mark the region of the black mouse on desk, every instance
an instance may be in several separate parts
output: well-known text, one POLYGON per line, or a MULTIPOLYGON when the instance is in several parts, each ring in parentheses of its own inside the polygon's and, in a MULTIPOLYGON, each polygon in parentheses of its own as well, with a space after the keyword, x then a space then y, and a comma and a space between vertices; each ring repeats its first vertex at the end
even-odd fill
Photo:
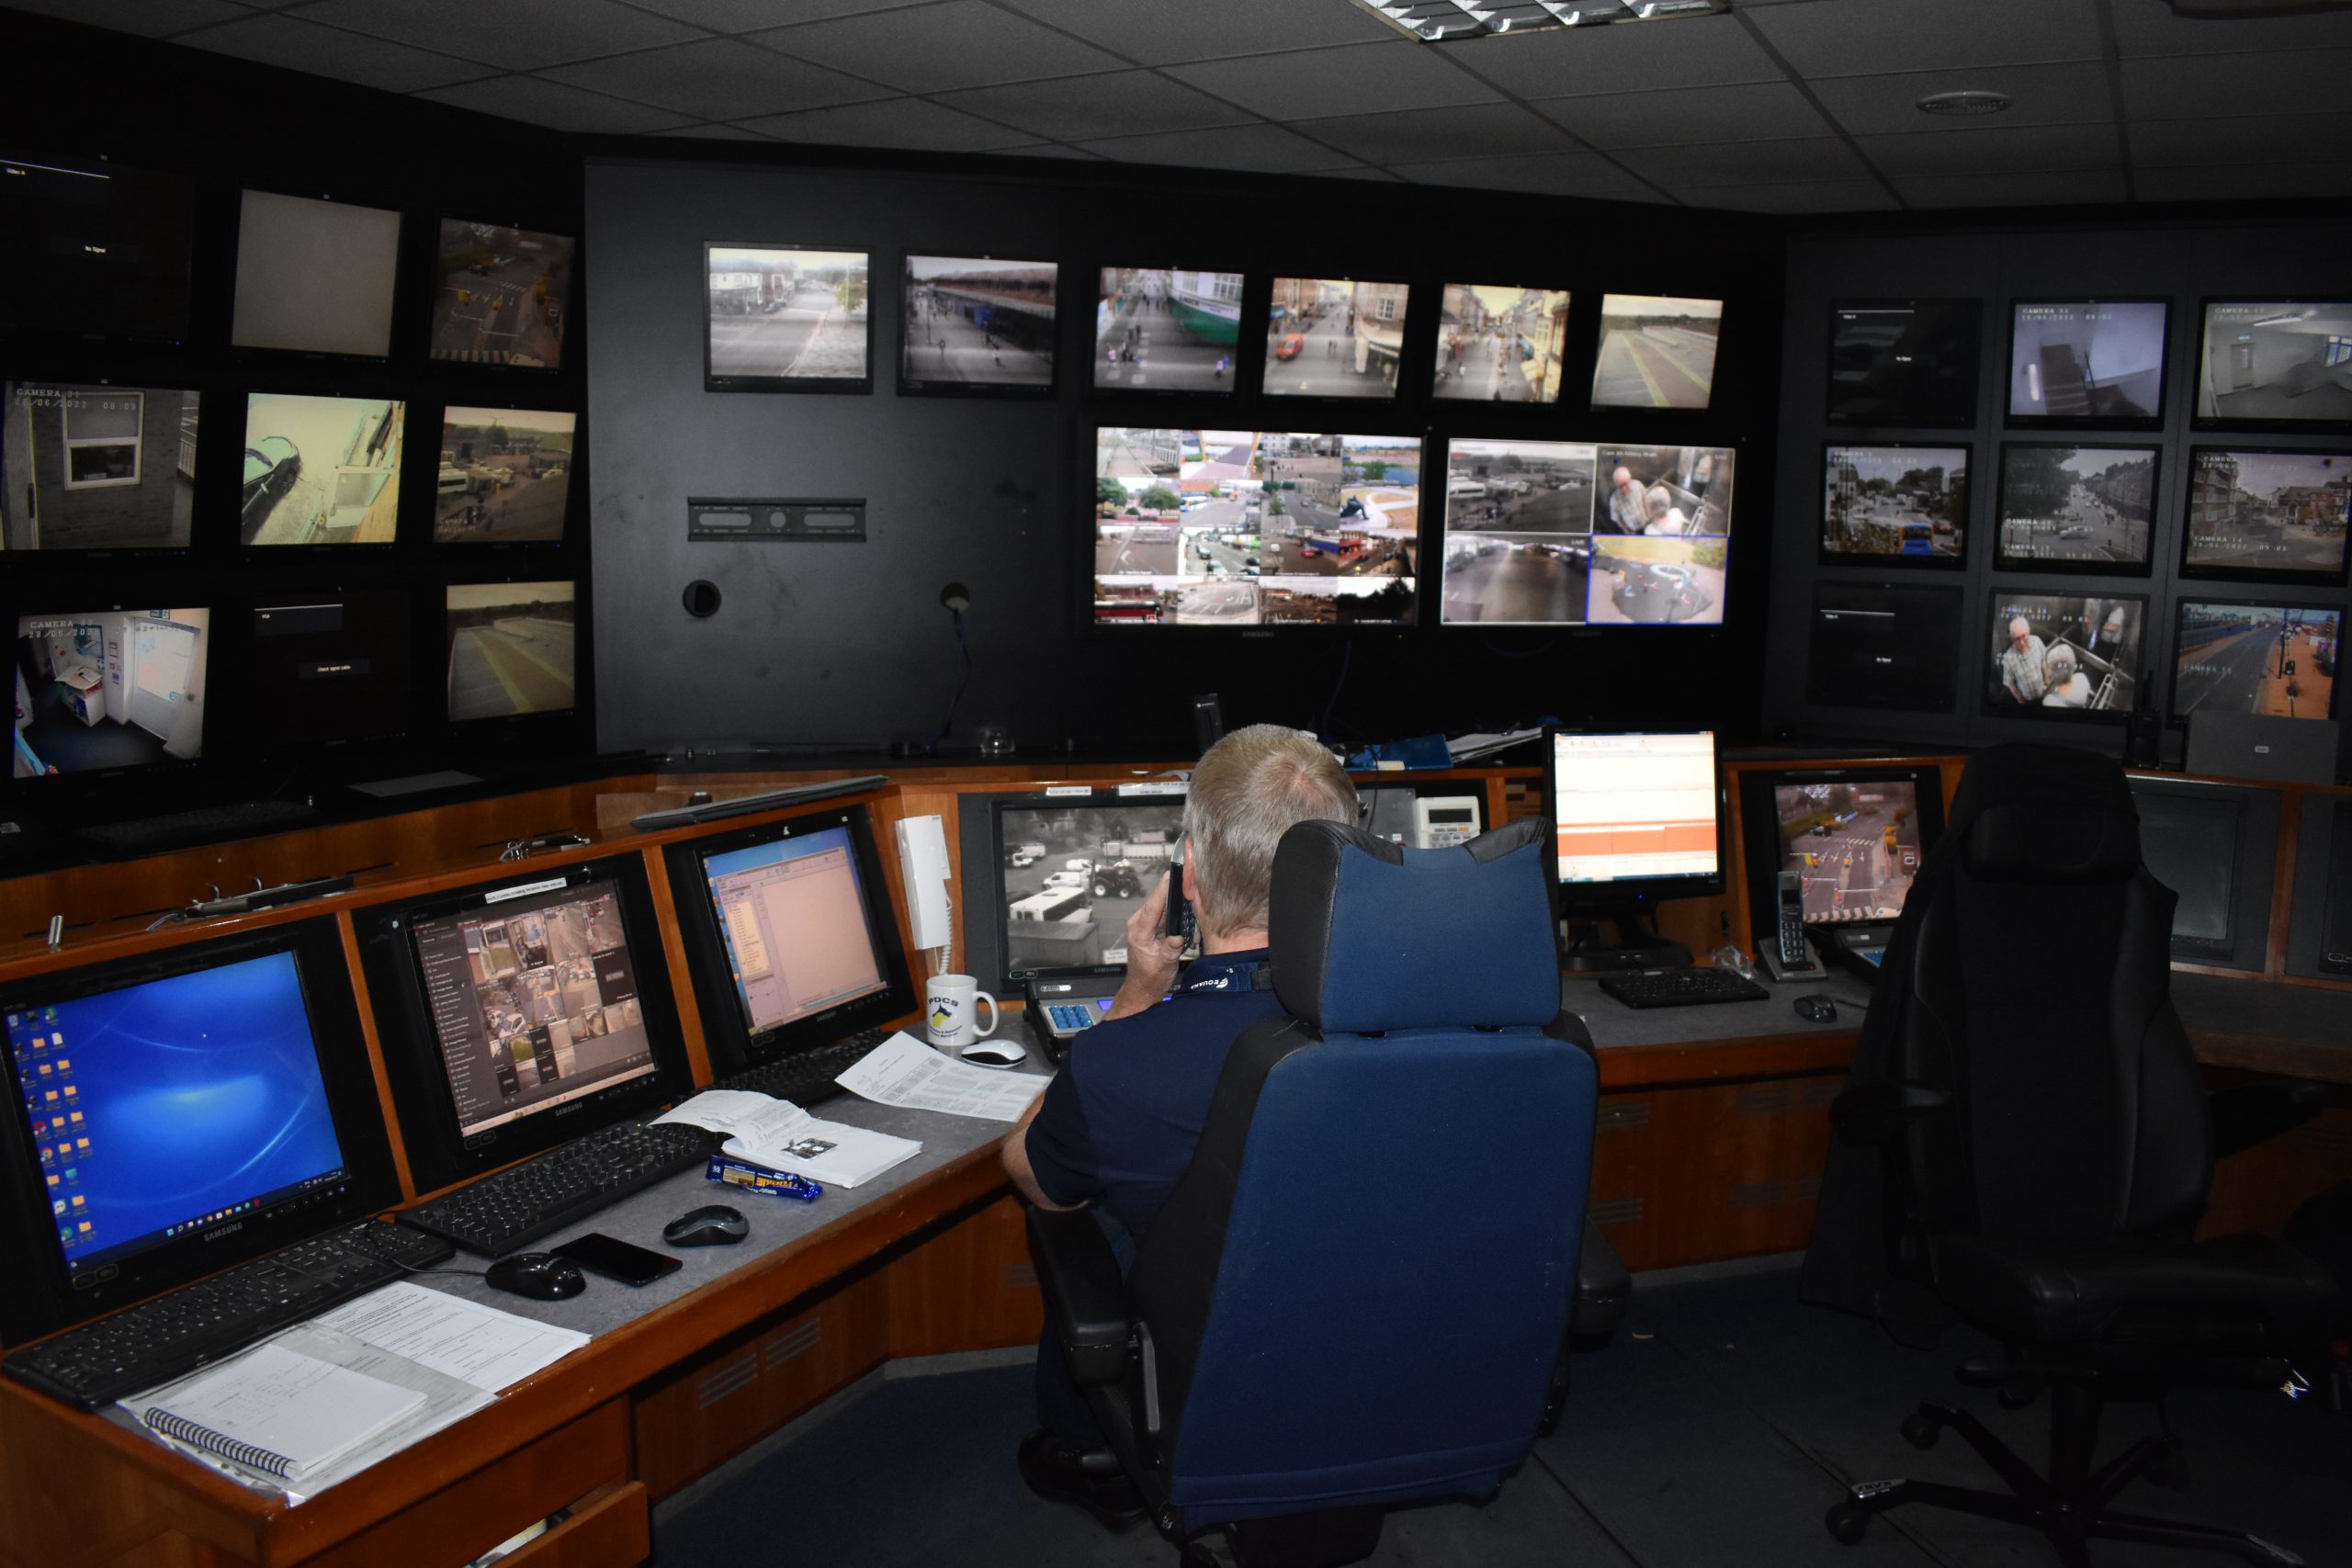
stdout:
POLYGON ((1834 1021, 1838 1017, 1834 998, 1826 995, 1809 994, 1793 998, 1793 1007, 1798 1015, 1813 1021, 1821 1022, 1834 1021))
POLYGON ((586 1288, 586 1276, 572 1260, 545 1252, 521 1252, 492 1262, 483 1278, 492 1288, 537 1300, 561 1300, 580 1295, 586 1288))
POLYGON ((743 1213, 727 1205, 710 1205, 695 1209, 669 1223, 663 1229, 663 1240, 670 1246, 679 1247, 737 1244, 746 1237, 750 1226, 743 1213))

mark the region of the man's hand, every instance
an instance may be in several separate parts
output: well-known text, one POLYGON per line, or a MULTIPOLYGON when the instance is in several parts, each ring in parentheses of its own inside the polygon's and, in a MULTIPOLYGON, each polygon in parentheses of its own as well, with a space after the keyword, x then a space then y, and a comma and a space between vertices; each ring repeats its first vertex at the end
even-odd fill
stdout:
POLYGON ((1170 894, 1170 878, 1179 874, 1171 870, 1149 891, 1125 924, 1127 960, 1125 976, 1105 1019, 1124 1018, 1144 1010, 1167 995, 1174 980, 1185 939, 1165 935, 1162 930, 1170 894))

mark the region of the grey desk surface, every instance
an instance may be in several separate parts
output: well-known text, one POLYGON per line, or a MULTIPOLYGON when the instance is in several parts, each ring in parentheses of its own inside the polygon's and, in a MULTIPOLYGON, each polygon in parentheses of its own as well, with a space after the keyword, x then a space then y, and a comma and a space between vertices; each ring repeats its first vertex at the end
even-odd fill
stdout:
POLYGON ((1719 1042, 1849 1032, 1860 1029, 1871 991, 1859 976, 1833 968, 1824 977, 1777 983, 1763 977, 1758 981, 1770 994, 1768 999, 1641 1010, 1628 1008, 1600 988, 1597 976, 1564 975, 1561 988, 1563 1008, 1582 1017, 1600 1048, 1698 1045, 1719 1042), (1819 1022, 1799 1016, 1792 1004, 1798 996, 1826 995, 1838 1005, 1837 1019, 1819 1022))

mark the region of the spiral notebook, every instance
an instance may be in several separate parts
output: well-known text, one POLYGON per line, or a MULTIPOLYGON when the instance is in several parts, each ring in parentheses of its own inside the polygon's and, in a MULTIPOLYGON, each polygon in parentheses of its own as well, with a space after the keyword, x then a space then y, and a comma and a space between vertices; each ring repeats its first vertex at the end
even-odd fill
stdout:
POLYGON ((187 1447, 280 1479, 295 1480, 356 1448, 424 1404, 426 1394, 269 1342, 166 1392, 164 1399, 138 1413, 153 1431, 187 1447))

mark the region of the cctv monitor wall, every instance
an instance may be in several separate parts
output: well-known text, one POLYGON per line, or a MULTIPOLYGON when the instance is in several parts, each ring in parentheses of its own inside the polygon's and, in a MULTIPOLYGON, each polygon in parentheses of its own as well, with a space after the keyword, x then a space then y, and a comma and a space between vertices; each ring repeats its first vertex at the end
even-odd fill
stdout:
POLYGON ((1959 568, 1965 558, 1969 524, 1969 481, 1973 448, 1966 446, 1863 446, 1830 445, 1823 452, 1824 490, 1819 553, 1824 562, 1869 558, 1896 564, 1959 568))
POLYGON ((2153 430, 2162 427, 2168 302, 2164 300, 2019 300, 2012 302, 2007 410, 2011 425, 2080 426, 2153 430))
POLYGON ((1092 384, 1096 392, 1148 396, 1177 395, 1230 397, 1239 344, 1244 277, 1240 273, 1107 266, 1099 270, 1095 309, 1092 384))
POLYGON ((1962 629, 1962 593, 1959 589, 1896 583, 1826 581, 1815 585, 1808 656, 1807 699, 1817 705, 1942 714, 1951 712, 1957 699, 1956 674, 1962 629))
POLYGON ((1410 292, 1408 284, 1351 279, 1277 276, 1272 283, 1267 324, 1262 389, 1265 396, 1389 400, 1396 397, 1410 292))
POLYGON ((2209 300, 2204 303, 2195 421, 2196 427, 2352 432, 2352 299, 2325 300, 2209 300))
POLYGON ((2148 575, 2162 448, 2155 446, 2090 446, 2061 442, 2005 442, 2002 446, 1996 536, 1996 566, 2005 570, 2053 571, 2077 575, 2148 575))
POLYGON ((872 296, 869 253, 779 244, 706 243, 706 390, 869 392, 872 385, 872 296))
POLYGON ((1055 382, 1057 267, 1052 261, 908 254, 902 258, 899 299, 900 350, 898 386, 900 394, 1050 397, 1055 382))
POLYGON ((0 382, 0 551, 182 548, 190 542, 196 477, 199 394, 193 390, 45 381, 0 382))
POLYGON ((265 597, 252 607, 243 695, 249 738, 266 752, 282 755, 331 745, 396 737, 412 729, 414 702, 411 660, 413 609, 410 596, 402 591, 366 589, 265 597))
POLYGON ((2122 721, 2136 705, 2142 667, 2146 600, 2138 595, 2091 596, 2027 593, 1996 588, 1989 598, 1990 616, 1982 648, 1986 661, 1981 706, 1986 715, 2078 721, 2122 721))
POLYGON ((11 671, 18 721, 11 731, 11 777, 23 781, 156 770, 197 761, 204 752, 208 676, 212 639, 211 611, 201 607, 21 613, 17 619, 11 671))
POLYGON ((444 218, 439 224, 435 282, 428 337, 428 354, 432 359, 462 364, 552 371, 561 367, 576 243, 574 238, 498 224, 444 218))
POLYGON ((2184 597, 2177 605, 2171 712, 2177 720, 2198 714, 2248 714, 2324 721, 2335 717, 2344 614, 2341 607, 2214 599, 2184 597))
POLYGON ((2258 974, 2265 970, 2280 812, 2278 792, 2253 787, 2133 775, 2130 782, 2139 818, 2143 859, 2151 874, 2177 897, 2170 938, 2173 962, 2258 974))
POLYGON ((1439 400, 1541 407, 1556 404, 1561 393, 1570 298, 1568 291, 1487 284, 1447 283, 1442 289, 1439 327, 1433 344, 1433 396, 1439 400))
POLYGON ((2352 454, 2338 451, 2198 447, 2189 456, 2188 513, 2182 533, 2181 575, 2191 578, 2251 578, 2318 586, 2341 586, 2346 579, 2346 516, 2352 513, 2352 454))
POLYGON ((1832 310, 1827 423, 1833 425, 1888 428, 1965 429, 1976 424, 1983 300, 1975 299, 1839 302, 1832 310))
POLYGON ((447 717, 452 725, 568 712, 576 707, 576 585, 569 581, 449 584, 444 592, 447 642, 447 717))
POLYGON ((959 911, 967 966, 993 994, 1011 998, 1042 972, 1111 975, 1124 969, 1125 920, 1169 870, 1171 853, 1182 836, 1183 785, 1158 781, 1135 785, 1063 786, 1052 794, 968 795, 961 798, 959 823, 963 891, 959 911))
POLYGON ((390 354, 401 213, 398 211, 246 189, 243 194, 231 341, 234 346, 383 358, 390 354))
POLYGON ((560 411, 451 406, 444 410, 438 455, 433 537, 436 545, 560 542, 565 534, 571 476, 573 470, 576 414, 560 411))
POLYGON ((1592 408, 1705 410, 1711 402, 1723 307, 1719 299, 1605 294, 1590 401, 1592 408))
POLYGON ((407 406, 402 400, 255 392, 248 398, 240 508, 240 540, 249 547, 390 546, 397 532, 407 406))
POLYGON ((189 337, 195 183, 178 175, 123 167, 109 161, 0 155, 0 333, 24 337, 119 339, 178 344, 189 337))

